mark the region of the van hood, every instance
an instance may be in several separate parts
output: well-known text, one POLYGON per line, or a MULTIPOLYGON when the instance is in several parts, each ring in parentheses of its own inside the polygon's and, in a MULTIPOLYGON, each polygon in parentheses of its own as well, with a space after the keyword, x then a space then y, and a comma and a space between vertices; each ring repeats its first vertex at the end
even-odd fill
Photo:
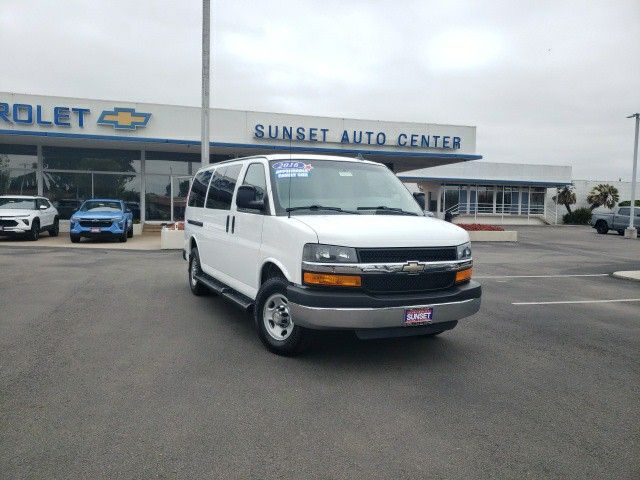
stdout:
POLYGON ((451 223, 434 218, 418 216, 398 215, 338 215, 295 215, 295 218, 314 230, 320 243, 334 245, 365 248, 382 247, 405 247, 450 246, 459 245, 469 241, 469 235, 465 230, 451 223))

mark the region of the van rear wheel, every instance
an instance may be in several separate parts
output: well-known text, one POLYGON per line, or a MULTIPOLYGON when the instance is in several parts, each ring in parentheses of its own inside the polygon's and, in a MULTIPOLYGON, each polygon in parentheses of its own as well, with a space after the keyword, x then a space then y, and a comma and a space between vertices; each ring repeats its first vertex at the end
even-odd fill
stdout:
POLYGON ((199 256, 198 249, 194 247, 191 251, 189 258, 189 285, 191 290, 194 295, 199 296, 207 295, 210 292, 208 288, 197 279, 197 276, 202 273, 201 269, 199 256))
POLYGON ((283 277, 275 277, 264 282, 258 291, 254 311, 254 319, 257 332, 260 339, 267 349, 278 355, 290 356, 298 354, 306 347, 309 333, 306 329, 295 324, 295 319, 291 317, 287 295, 288 282, 283 277))

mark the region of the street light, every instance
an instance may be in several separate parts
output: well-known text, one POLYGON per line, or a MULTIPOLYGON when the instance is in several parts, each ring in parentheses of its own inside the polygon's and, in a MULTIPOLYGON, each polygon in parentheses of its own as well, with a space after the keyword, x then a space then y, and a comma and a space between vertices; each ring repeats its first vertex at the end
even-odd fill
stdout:
POLYGON ((202 46, 202 76, 201 121, 201 164, 204 166, 209 164, 209 111, 210 101, 209 88, 210 84, 209 79, 210 71, 210 0, 203 0, 202 46))
POLYGON ((637 165, 638 155, 638 146, 640 123, 640 113, 634 113, 626 118, 635 118, 635 129, 634 152, 633 166, 631 182, 630 217, 629 226, 625 231, 625 238, 637 238, 637 230, 634 226, 635 210, 636 186, 637 165))

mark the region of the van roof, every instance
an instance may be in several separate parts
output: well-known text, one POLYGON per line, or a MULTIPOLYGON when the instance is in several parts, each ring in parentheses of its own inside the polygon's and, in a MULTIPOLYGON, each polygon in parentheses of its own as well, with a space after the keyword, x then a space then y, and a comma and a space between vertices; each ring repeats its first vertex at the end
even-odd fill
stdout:
POLYGON ((368 160, 351 157, 332 155, 304 154, 290 154, 285 153, 281 154, 271 154, 257 155, 226 160, 209 165, 198 170, 199 171, 217 167, 217 166, 225 164, 245 161, 255 159, 266 159, 267 161, 280 160, 302 160, 325 161, 362 162, 360 163, 375 164, 380 164, 379 162, 375 162, 368 160))

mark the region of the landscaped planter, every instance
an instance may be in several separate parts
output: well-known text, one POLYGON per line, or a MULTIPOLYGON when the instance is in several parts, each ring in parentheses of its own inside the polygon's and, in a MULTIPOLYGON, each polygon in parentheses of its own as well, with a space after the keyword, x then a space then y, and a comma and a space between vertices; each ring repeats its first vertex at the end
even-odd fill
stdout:
POLYGON ((517 242, 517 231, 468 231, 470 238, 471 242, 483 242, 487 241, 496 242, 517 242))
POLYGON ((176 230, 163 227, 161 231, 161 249, 184 249, 184 230, 176 230))
POLYGON ((142 224, 135 224, 134 222, 133 227, 133 232, 134 236, 143 234, 142 233, 142 224))

